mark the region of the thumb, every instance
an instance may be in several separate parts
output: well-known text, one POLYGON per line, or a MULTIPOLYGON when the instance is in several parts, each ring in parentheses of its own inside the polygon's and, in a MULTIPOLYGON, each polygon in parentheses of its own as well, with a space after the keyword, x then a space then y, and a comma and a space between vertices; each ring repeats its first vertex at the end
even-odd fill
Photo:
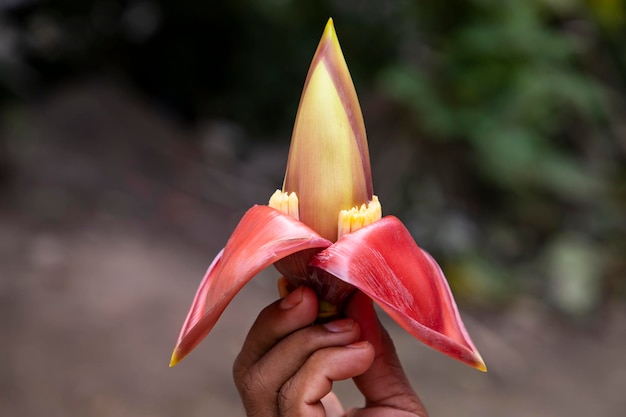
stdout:
POLYGON ((380 407, 413 412, 417 415, 427 415, 424 406, 412 388, 403 370, 391 338, 378 319, 371 300, 363 292, 357 291, 346 307, 345 314, 357 321, 361 329, 361 338, 370 342, 375 350, 375 358, 370 368, 364 373, 354 378, 355 384, 364 396, 366 400, 367 407, 380 407))

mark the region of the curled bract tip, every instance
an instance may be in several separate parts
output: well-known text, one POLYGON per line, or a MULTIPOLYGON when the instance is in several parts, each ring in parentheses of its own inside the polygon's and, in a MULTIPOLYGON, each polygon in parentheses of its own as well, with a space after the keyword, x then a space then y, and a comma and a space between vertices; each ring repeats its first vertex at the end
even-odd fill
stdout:
POLYGON ((170 368, 176 366, 181 359, 178 354, 177 351, 177 349, 174 349, 174 350, 172 353, 169 365, 170 368))

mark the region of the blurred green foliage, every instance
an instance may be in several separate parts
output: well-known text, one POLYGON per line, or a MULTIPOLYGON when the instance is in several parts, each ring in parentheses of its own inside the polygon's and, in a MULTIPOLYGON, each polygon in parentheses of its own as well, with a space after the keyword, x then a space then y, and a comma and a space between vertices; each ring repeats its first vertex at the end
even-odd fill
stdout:
POLYGON ((410 139, 414 153, 409 167, 394 191, 403 215, 412 225, 418 241, 442 259, 452 285, 465 301, 487 306, 503 304, 527 293, 542 297, 567 314, 585 316, 599 311, 604 300, 626 293, 626 68, 626 10, 622 0, 456 0, 441 2, 400 0, 395 2, 355 1, 238 0, 229 2, 156 0, 22 1, 3 6, 1 20, 10 54, 0 55, 2 98, 29 100, 53 86, 80 77, 107 74, 125 78, 179 119, 191 123, 207 118, 227 119, 243 126, 256 138, 288 137, 305 74, 326 19, 332 15, 359 94, 385 103, 380 120, 386 121, 394 135, 410 139))
POLYGON ((458 139, 468 141, 475 152, 476 167, 488 180, 506 187, 538 186, 568 197, 583 196, 596 191, 597 179, 584 170, 575 154, 557 143, 558 138, 569 134, 574 127, 569 121, 577 120, 595 127, 602 119, 606 102, 600 84, 579 70, 577 60, 584 46, 574 38, 549 26, 544 8, 537 3, 508 1, 494 2, 475 1, 473 9, 464 11, 465 18, 460 26, 446 28, 444 34, 436 33, 432 43, 436 48, 436 56, 424 65, 409 65, 405 62, 397 62, 382 74, 385 89, 413 110, 423 128, 430 137, 443 140, 458 139))
MULTIPOLYGON (((606 253, 624 253, 624 138, 621 118, 624 114, 624 73, 619 71, 625 57, 624 50, 611 51, 606 36, 583 4, 575 1, 476 1, 421 6, 414 16, 428 50, 427 56, 417 62, 398 60, 383 71, 381 77, 385 91, 409 109, 418 130, 431 140, 464 142, 467 148, 471 179, 489 188, 481 212, 490 218, 481 222, 482 239, 495 230, 503 230, 518 243, 517 255, 507 261, 499 247, 493 247, 469 264, 464 253, 457 262, 468 266, 455 275, 459 288, 477 289, 491 275, 493 292, 497 292, 503 278, 527 287, 575 279, 567 268, 546 268, 556 263, 542 251, 574 230, 584 236, 586 255, 574 257, 580 262, 589 261, 577 270, 593 270, 591 290, 585 292, 593 302, 581 303, 578 313, 586 314, 598 307, 600 298, 595 295, 609 290, 608 281, 622 282, 621 276, 609 278, 611 262, 606 253), (490 271, 482 268, 481 279, 467 282, 486 257, 491 261, 490 271), (500 271, 493 271, 495 265, 501 265, 500 271), (452 18, 450 10, 459 10, 452 18), (535 277, 527 270, 535 268, 535 277)), ((576 310, 556 295, 551 301, 571 313, 576 310)), ((595 7, 607 6, 596 1, 595 7)), ((480 290, 481 296, 491 290, 480 290)))
POLYGON ((407 109, 415 131, 422 139, 446 142, 446 147, 461 146, 468 151, 456 180, 481 189, 478 203, 480 216, 471 251, 461 251, 448 257, 451 283, 468 297, 481 304, 507 300, 520 294, 519 290, 535 291, 567 314, 585 316, 599 309, 602 301, 614 291, 624 292, 625 215, 624 196, 624 138, 625 48, 614 48, 625 40, 624 18, 611 17, 617 2, 539 1, 498 1, 476 0, 440 3, 425 2, 410 8, 413 34, 410 51, 420 50, 420 54, 405 54, 382 70, 380 76, 383 90, 407 109), (566 242, 574 233, 580 245, 555 243, 566 242), (513 252, 505 248, 510 240, 515 242, 513 252))

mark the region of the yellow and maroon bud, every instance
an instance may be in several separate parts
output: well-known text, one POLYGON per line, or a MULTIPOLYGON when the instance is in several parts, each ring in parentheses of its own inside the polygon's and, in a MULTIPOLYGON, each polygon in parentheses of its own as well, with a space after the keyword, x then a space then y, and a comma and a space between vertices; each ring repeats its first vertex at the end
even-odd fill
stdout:
POLYGON ((269 205, 294 216, 328 240, 335 241, 342 235, 381 218, 380 204, 373 195, 370 162, 364 123, 356 92, 335 32, 332 19, 329 19, 313 59, 306 79, 295 122, 283 188, 273 196, 269 205))
POLYGON ((302 284, 315 289, 320 303, 317 317, 321 321, 328 320, 340 314, 347 299, 357 289, 371 298, 402 327, 425 344, 483 371, 486 367, 464 326, 454 299, 441 268, 429 254, 417 246, 408 230, 397 218, 390 216, 381 219, 381 205, 373 193, 369 157, 363 120, 356 93, 334 30, 333 23, 329 20, 308 73, 296 118, 283 188, 272 195, 268 206, 254 206, 247 211, 222 250, 213 261, 201 282, 180 332, 171 360, 172 367, 191 351, 210 331, 228 304, 240 289, 261 270, 273 264, 284 277, 280 281, 283 294, 302 284))

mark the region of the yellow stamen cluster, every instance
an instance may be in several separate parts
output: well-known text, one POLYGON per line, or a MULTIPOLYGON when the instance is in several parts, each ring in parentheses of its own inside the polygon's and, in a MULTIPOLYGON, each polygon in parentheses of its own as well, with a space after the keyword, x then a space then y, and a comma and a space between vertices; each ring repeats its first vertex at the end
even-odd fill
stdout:
POLYGON ((280 211, 285 214, 289 215, 299 221, 299 205, 298 198, 295 192, 288 193, 281 190, 276 190, 270 198, 268 206, 280 211))
POLYGON ((359 207, 354 207, 349 210, 341 210, 338 216, 338 238, 345 234, 353 232, 378 220, 382 217, 382 208, 377 196, 373 195, 371 200, 367 205, 363 204, 359 207))
POLYGON ((320 322, 324 322, 337 317, 339 312, 337 305, 329 301, 321 300, 319 303, 317 320, 320 322))

